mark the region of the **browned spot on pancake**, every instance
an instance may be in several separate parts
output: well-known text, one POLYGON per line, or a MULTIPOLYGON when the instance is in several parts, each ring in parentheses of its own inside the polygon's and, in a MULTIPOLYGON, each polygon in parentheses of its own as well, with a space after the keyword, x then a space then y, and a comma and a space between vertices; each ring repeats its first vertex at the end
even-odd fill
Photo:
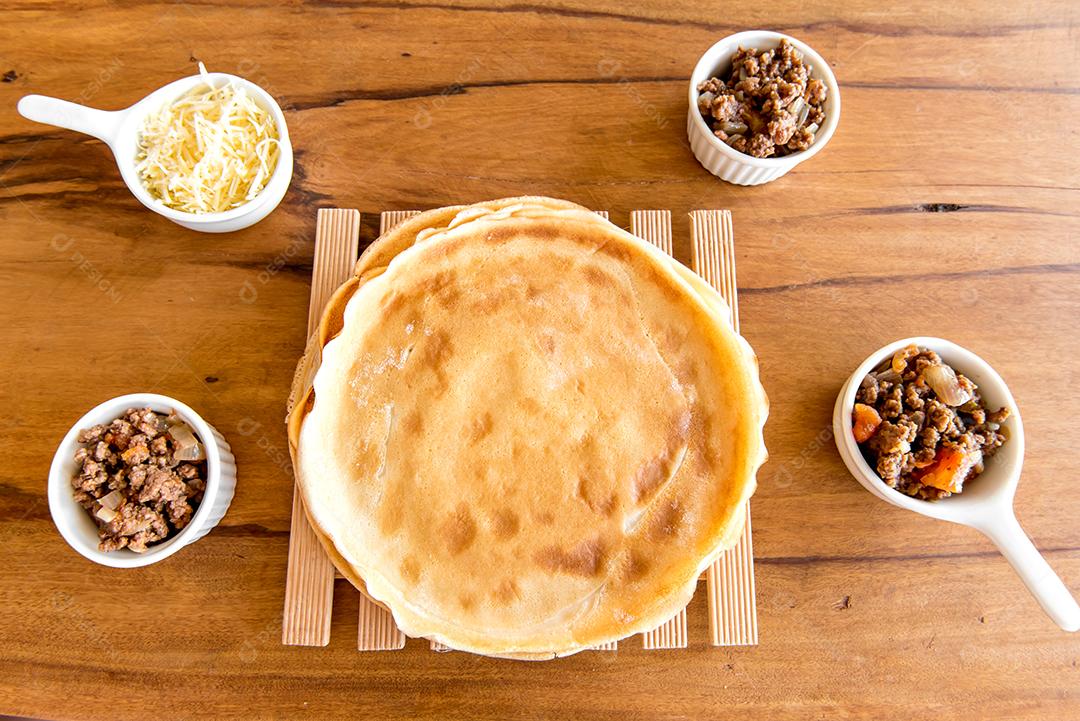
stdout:
POLYGON ((380 306, 384 316, 390 316, 394 314, 403 307, 406 301, 406 295, 397 291, 391 290, 380 300, 380 306))
POLYGON ((534 398, 530 396, 524 396, 519 402, 520 409, 522 412, 532 416, 536 416, 541 414, 545 411, 543 405, 534 398))
POLYGON ((654 539, 663 540, 676 535, 682 522, 684 511, 677 498, 671 501, 663 503, 657 507, 650 525, 651 534, 654 539))
POLYGON ((485 239, 488 243, 494 243, 507 241, 519 236, 525 236, 549 240, 553 240, 561 236, 563 232, 556 224, 549 220, 543 219, 533 219, 527 230, 523 232, 520 228, 496 226, 489 231, 485 239))
POLYGON ((635 550, 630 552, 623 569, 623 575, 626 581, 631 582, 641 579, 647 574, 650 566, 648 559, 638 551, 635 550))
POLYGON ((541 294, 540 288, 538 288, 530 282, 531 283, 527 283, 525 291, 525 298, 529 301, 533 301, 537 299, 541 294))
POLYGON ((470 306, 472 312, 483 315, 489 315, 494 314, 504 307, 514 305, 520 300, 520 289, 513 286, 503 286, 497 289, 486 292, 482 292, 470 306))
POLYGON ((418 289, 424 296, 433 296, 449 286, 450 286, 454 279, 454 273, 448 270, 444 270, 428 277, 419 283, 418 289))
POLYGON ((379 528, 381 532, 388 535, 396 533, 402 526, 404 519, 404 507, 398 496, 392 494, 378 506, 377 517, 379 528))
POLYGON ((698 374, 695 366, 689 359, 683 358, 678 358, 676 355, 676 360, 669 362, 669 367, 679 383, 683 386, 698 386, 698 374))
POLYGON ((468 548, 474 541, 476 534, 476 525, 468 506, 463 502, 458 507, 443 523, 442 530, 447 548, 451 555, 456 556, 468 548))
POLYGON ((685 409, 674 418, 669 427, 667 441, 663 450, 659 455, 643 463, 638 469, 633 480, 634 500, 639 503, 645 501, 655 494, 671 477, 675 469, 676 460, 688 437, 691 417, 689 409, 685 409))
POLYGON ((406 556, 401 563, 399 569, 402 578, 409 584, 416 584, 420 577, 420 566, 416 559, 412 556, 406 556))
POLYGON ((523 232, 521 228, 506 227, 497 225, 491 228, 484 237, 484 244, 495 245, 511 241, 520 236, 538 237, 542 240, 555 240, 562 232, 551 222, 538 221, 530 224, 528 230, 523 232))
POLYGON ((553 335, 549 334, 544 334, 540 336, 539 341, 540 348, 546 353, 550 355, 553 355, 555 351, 555 340, 553 335))
POLYGON ((551 526, 554 522, 554 517, 552 513, 548 511, 543 511, 535 514, 536 521, 544 525, 551 526))
POLYGON ((419 410, 413 409, 402 419, 402 429, 409 434, 418 434, 422 432, 423 426, 423 416, 419 410))
POLYGON ((606 242, 599 246, 596 252, 609 256, 623 262, 630 262, 630 253, 623 240, 615 241, 614 239, 610 242, 606 242))
MULTIPOLYGON (((658 348, 665 357, 676 356, 682 355, 678 351, 686 348, 688 343, 687 335, 687 331, 672 325, 664 325, 658 330, 653 332, 652 336, 658 348)), ((688 359, 682 362, 690 362, 688 359)))
POLYGON ((462 609, 467 611, 472 609, 475 606, 476 600, 474 596, 470 594, 461 594, 458 599, 462 609))
POLYGON ((444 389, 448 387, 445 365, 452 353, 453 348, 448 335, 443 332, 435 332, 428 336, 424 336, 417 344, 412 357, 416 357, 419 365, 432 371, 438 380, 440 388, 444 389))
POLYGON ((507 507, 494 513, 491 520, 492 533, 498 538, 504 540, 511 538, 518 533, 520 526, 520 522, 517 515, 507 507))
POLYGON ((669 471, 672 460, 669 454, 665 453, 649 460, 639 467, 634 477, 633 486, 635 501, 639 503, 649 498, 669 477, 669 471))
POLYGON ((427 277, 417 282, 413 293, 422 298, 431 298, 441 307, 445 309, 452 309, 456 305, 461 294, 456 273, 451 270, 442 270, 427 277))
POLYGON ((504 226, 498 226, 488 230, 484 237, 484 243, 488 245, 496 245, 504 243, 510 240, 519 233, 512 228, 508 228, 504 226))
POLYGON ((607 517, 609 517, 614 513, 618 506, 618 497, 616 492, 612 491, 597 507, 598 512, 607 517))
POLYGON ((481 440, 490 434, 493 423, 492 415, 488 412, 484 412, 481 416, 472 418, 470 433, 470 438, 474 443, 481 440))
POLYGON ((580 476, 577 487, 577 495, 593 512, 606 517, 610 517, 618 505, 618 497, 614 491, 605 491, 604 485, 586 476, 580 476))
POLYGON ((579 378, 575 383, 575 387, 577 392, 582 395, 585 395, 585 391, 586 387, 584 380, 579 378))
POLYGON ((462 294, 457 286, 448 286, 435 293, 433 297, 440 307, 446 310, 453 310, 457 307, 462 294))
POLYGON ((599 538, 582 541, 568 551, 556 546, 548 546, 537 553, 536 560, 543 567, 549 570, 582 576, 595 576, 600 570, 602 564, 604 548, 599 538))
POLYGON ((635 268, 646 278, 648 283, 658 288, 669 301, 677 304, 681 307, 685 307, 689 304, 682 290, 673 279, 664 273, 651 262, 643 261, 635 264, 635 268))
POLYGON ((612 290, 618 287, 617 279, 609 273, 598 268, 592 265, 586 265, 581 268, 586 284, 602 290, 612 290))
POLYGON ((507 604, 514 602, 520 598, 520 592, 517 585, 513 579, 504 579, 496 588, 493 593, 493 597, 502 603, 507 604))

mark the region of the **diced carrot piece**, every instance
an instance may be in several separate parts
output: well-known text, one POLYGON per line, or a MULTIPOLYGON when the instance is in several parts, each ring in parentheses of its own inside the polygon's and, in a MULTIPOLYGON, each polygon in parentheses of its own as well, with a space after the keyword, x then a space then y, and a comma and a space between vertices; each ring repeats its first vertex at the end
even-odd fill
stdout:
POLYGON ((876 432, 882 421, 881 417, 873 407, 860 403, 855 403, 853 411, 853 435, 858 443, 863 443, 870 439, 876 432))
POLYGON ((981 451, 966 452, 960 449, 943 446, 938 452, 934 461, 931 465, 919 470, 914 474, 922 484, 952 493, 958 493, 962 491, 963 484, 972 468, 981 461, 982 457, 981 451))

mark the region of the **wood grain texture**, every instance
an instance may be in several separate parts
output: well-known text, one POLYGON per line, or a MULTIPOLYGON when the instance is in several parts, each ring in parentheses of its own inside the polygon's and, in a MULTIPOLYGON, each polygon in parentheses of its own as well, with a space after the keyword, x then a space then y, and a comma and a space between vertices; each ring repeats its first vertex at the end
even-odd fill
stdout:
MULTIPOLYGON (((150 694, 158 715, 188 718, 449 718, 741 719, 1031 720, 1080 718, 1080 639, 1057 631, 986 539, 967 529, 907 514, 871 498, 846 472, 828 436, 832 404, 845 376, 873 350, 897 338, 926 333, 951 339, 987 358, 1006 379, 1024 415, 1028 446, 1016 503, 1019 519, 1069 587, 1080 591, 1080 457, 1070 439, 1080 436, 1080 195, 1078 3, 1068 0, 1009 3, 782 0, 755 5, 613 0, 300 2, 278 4, 12 1, 0 25, 0 299, 3 333, 0 436, 5 462, 0 478, 0 713, 42 718, 144 719, 150 694), (758 354, 772 407, 765 438, 771 454, 752 502, 760 646, 713 648, 698 596, 687 613, 689 648, 677 653, 646 652, 631 638, 614 653, 585 653, 551 663, 527 664, 432 652, 415 640, 396 653, 358 654, 354 633, 334 633, 325 649, 280 645, 292 486, 282 414, 295 363, 305 345, 316 208, 361 208, 361 244, 376 236, 378 210, 434 207, 522 193, 542 193, 609 210, 624 227, 633 208, 670 208, 675 220, 696 208, 728 208, 737 228, 741 329, 758 354), (193 70, 193 58, 255 80, 282 101, 297 156, 295 179, 281 207, 254 228, 226 236, 196 235, 147 212, 124 188, 107 147, 77 134, 30 123, 13 112, 20 95, 42 92, 114 110, 193 70), (54 446, 80 414, 106 398, 141 389, 182 398, 227 436, 242 472, 230 512, 210 535, 158 565, 122 571, 93 566, 66 547, 50 521, 43 490, 54 446), (699 167, 685 140, 686 79, 700 54, 725 34, 759 26, 790 32, 829 59, 843 88, 843 118, 828 148, 778 182, 757 189, 725 186, 699 167), (152 632, 132 622, 152 612, 152 632)), ((332 610, 334 628, 352 628, 359 614, 357 594, 338 593, 332 610)), ((674 256, 690 265, 693 246, 675 221, 674 256)))

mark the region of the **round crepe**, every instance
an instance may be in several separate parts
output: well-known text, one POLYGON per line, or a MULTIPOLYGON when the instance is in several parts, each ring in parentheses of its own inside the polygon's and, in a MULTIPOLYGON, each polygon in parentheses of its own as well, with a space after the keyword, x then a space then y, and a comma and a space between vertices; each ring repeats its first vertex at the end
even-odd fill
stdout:
POLYGON ((402 631, 479 654, 549 659, 654 628, 687 604, 701 572, 739 537, 755 474, 765 455, 761 431, 768 409, 752 352, 727 321, 727 307, 712 288, 661 252, 577 205, 549 199, 521 198, 433 211, 411 219, 373 244, 357 264, 357 276, 337 292, 325 312, 317 344, 323 357, 311 388, 290 417, 290 446, 309 517, 342 573, 391 611, 402 631))

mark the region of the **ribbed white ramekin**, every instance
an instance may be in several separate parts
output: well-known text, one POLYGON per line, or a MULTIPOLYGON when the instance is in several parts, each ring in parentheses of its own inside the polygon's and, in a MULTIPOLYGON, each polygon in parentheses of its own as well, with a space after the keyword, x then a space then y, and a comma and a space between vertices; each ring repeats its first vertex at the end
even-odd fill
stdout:
POLYGON ((730 183, 741 185, 756 185, 766 183, 781 177, 797 165, 821 151, 832 136, 838 124, 841 108, 840 92, 834 75, 828 64, 817 52, 797 39, 772 31, 755 30, 742 32, 726 37, 712 46, 697 63, 690 80, 687 132, 692 151, 699 162, 713 174, 730 183), (825 106, 825 120, 816 137, 815 141, 807 150, 777 158, 757 158, 734 150, 713 134, 698 108, 697 101, 698 95, 697 86, 704 81, 727 72, 730 68, 731 57, 740 46, 762 50, 777 47, 784 37, 804 54, 804 60, 814 68, 812 76, 822 80, 828 88, 825 106))
POLYGON ((163 395, 147 393, 135 393, 114 398, 99 405, 80 418, 60 443, 51 465, 48 486, 48 496, 51 515, 60 533, 72 548, 91 561, 111 567, 128 568, 144 566, 160 561, 207 534, 223 517, 232 501, 236 483, 236 465, 230 446, 219 432, 185 404, 163 395), (75 501, 71 480, 79 471, 73 456, 79 445, 77 437, 80 430, 117 419, 126 409, 147 407, 164 414, 174 410, 195 432, 206 448, 207 462, 207 483, 203 498, 188 525, 174 536, 139 553, 127 549, 105 552, 98 550, 98 527, 88 512, 75 501))

